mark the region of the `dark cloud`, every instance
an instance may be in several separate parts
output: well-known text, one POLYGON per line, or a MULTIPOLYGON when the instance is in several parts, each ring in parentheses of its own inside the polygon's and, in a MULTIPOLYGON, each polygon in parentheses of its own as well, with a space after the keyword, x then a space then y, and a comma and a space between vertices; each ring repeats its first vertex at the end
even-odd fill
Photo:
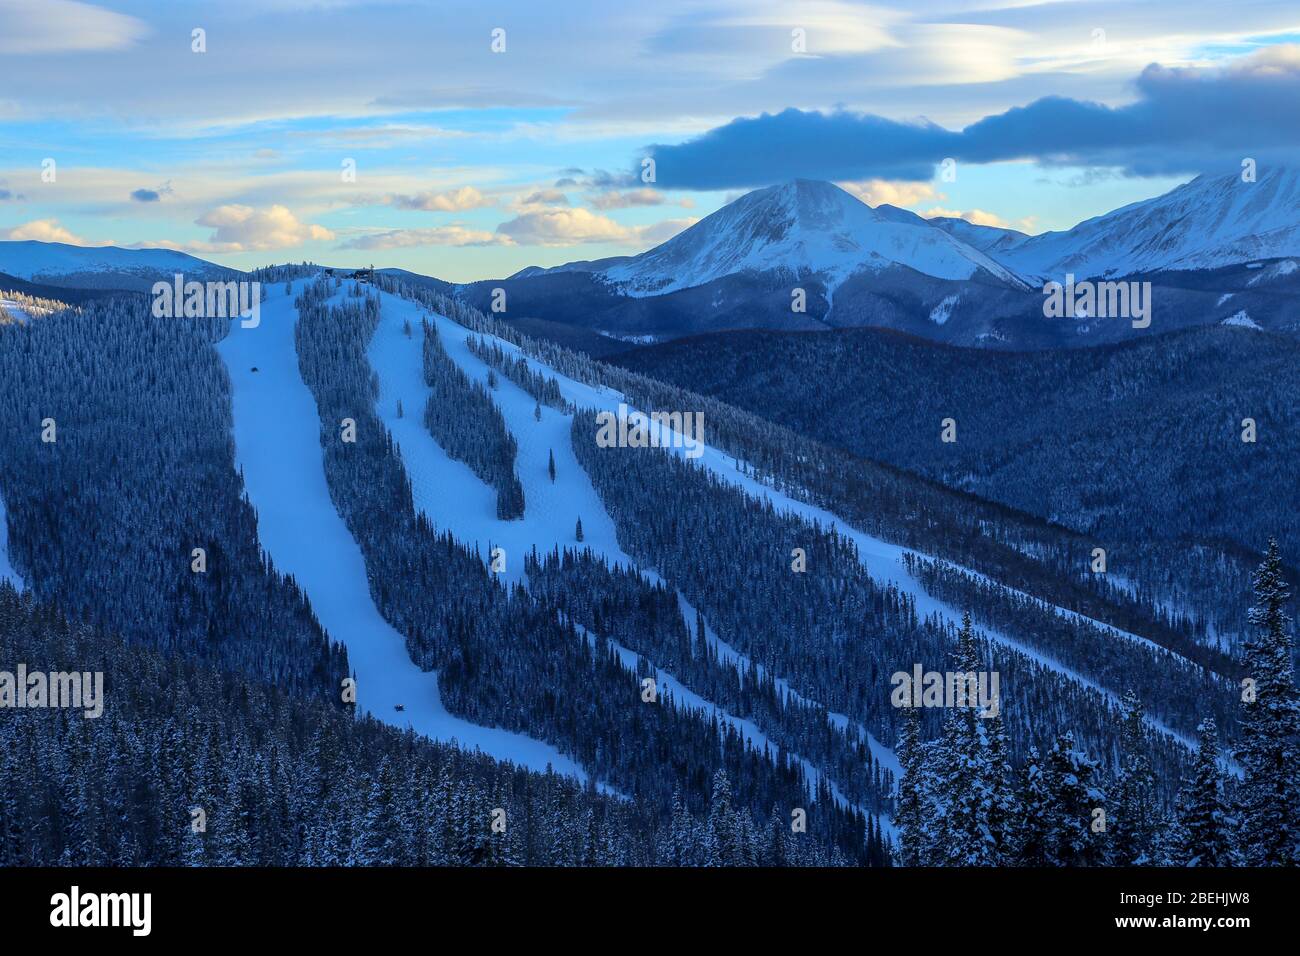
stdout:
POLYGON ((844 180, 878 178, 927 181, 944 158, 974 163, 1029 159, 1048 165, 1108 166, 1132 175, 1180 174, 1237 169, 1245 156, 1264 162, 1298 162, 1300 156, 1300 46, 1274 46, 1220 69, 1147 67, 1135 81, 1136 101, 1117 107, 1063 97, 1048 97, 982 119, 956 132, 925 121, 906 123, 870 114, 839 111, 825 113, 788 109, 779 113, 737 119, 680 145, 648 147, 656 162, 656 183, 660 188, 715 189, 748 188, 799 177, 844 180))
POLYGON ((131 192, 130 196, 134 201, 147 203, 160 201, 162 195, 159 191, 146 189, 138 189, 131 192))

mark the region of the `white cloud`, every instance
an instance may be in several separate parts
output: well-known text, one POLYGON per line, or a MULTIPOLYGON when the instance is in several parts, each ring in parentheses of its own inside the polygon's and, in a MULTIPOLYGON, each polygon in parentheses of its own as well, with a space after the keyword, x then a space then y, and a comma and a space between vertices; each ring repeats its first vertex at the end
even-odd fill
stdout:
POLYGON ((110 243, 91 241, 76 235, 64 227, 55 219, 47 219, 33 220, 12 228, 0 230, 0 236, 7 240, 19 241, 28 240, 61 243, 80 246, 106 245, 110 243))
POLYGON ((390 197, 390 202, 398 208, 413 210, 450 212, 461 211, 493 205, 496 201, 485 196, 471 185, 459 188, 442 192, 425 192, 412 195, 403 195, 397 194, 390 197))
POLYGON ((940 217, 959 218, 976 225, 1027 231, 1031 224, 1027 219, 1014 223, 994 213, 976 208, 964 211, 952 210, 937 206, 918 213, 926 219, 940 217))
POLYGON ((598 209, 617 209, 641 206, 656 206, 664 204, 668 201, 663 193, 649 188, 642 188, 621 192, 616 190, 607 192, 590 194, 587 198, 591 205, 598 209))
POLYGON ((488 231, 470 229, 459 226, 444 226, 431 228, 390 230, 358 236, 341 243, 339 249, 377 250, 406 248, 424 246, 458 246, 514 245, 509 237, 488 231))
POLYGON ((0 54, 47 54, 69 52, 112 50, 130 46, 149 32, 147 26, 138 19, 75 0, 0 0, 0 54))
POLYGON ((196 224, 214 229, 205 251, 221 252, 258 251, 294 247, 308 241, 334 239, 334 233, 319 225, 302 223, 287 207, 276 205, 261 209, 235 204, 217 207, 197 219, 196 224))
POLYGON ((525 213, 498 226, 498 232, 509 237, 520 245, 566 246, 590 243, 606 243, 632 245, 654 244, 665 240, 693 223, 694 219, 667 220, 647 226, 625 226, 606 216, 594 213, 584 208, 550 208, 525 213))
POLYGON ((921 182, 892 181, 880 179, 872 179, 858 182, 839 182, 839 186, 869 205, 887 204, 902 207, 908 207, 925 200, 945 198, 936 191, 932 184, 921 182))

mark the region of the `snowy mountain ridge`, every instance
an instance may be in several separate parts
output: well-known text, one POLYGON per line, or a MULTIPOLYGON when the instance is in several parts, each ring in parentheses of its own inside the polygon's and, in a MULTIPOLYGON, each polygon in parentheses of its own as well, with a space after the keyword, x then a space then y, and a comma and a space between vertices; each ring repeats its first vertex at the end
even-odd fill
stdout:
POLYGON ((1166 270, 1183 271, 1209 269, 1300 254, 1300 170, 1279 167, 1263 171, 1255 182, 1243 181, 1239 174, 1213 177, 1203 175, 1160 196, 1137 202, 1085 221, 1066 231, 1045 233, 1017 240, 1005 230, 976 226, 961 220, 932 220, 939 227, 985 251, 1006 266, 1026 276, 1047 277, 1072 273, 1080 277, 1125 275, 1166 270))
MULTIPOLYGON (((982 270, 1011 285, 1022 288, 1023 282, 1011 271, 959 239, 932 226, 914 213, 890 205, 870 206, 832 183, 800 179, 747 193, 654 249, 603 268, 600 273, 606 281, 628 296, 657 295, 704 284, 732 274, 783 271, 798 276, 818 274, 832 291, 853 274, 901 265, 938 279, 968 280, 982 270)), ((560 268, 590 270, 590 263, 560 268)))
POLYGON ((233 274, 235 270, 174 250, 162 248, 129 249, 113 246, 82 246, 26 240, 0 242, 0 273, 35 283, 68 287, 146 289, 157 277, 169 277, 178 273, 197 278, 233 274))

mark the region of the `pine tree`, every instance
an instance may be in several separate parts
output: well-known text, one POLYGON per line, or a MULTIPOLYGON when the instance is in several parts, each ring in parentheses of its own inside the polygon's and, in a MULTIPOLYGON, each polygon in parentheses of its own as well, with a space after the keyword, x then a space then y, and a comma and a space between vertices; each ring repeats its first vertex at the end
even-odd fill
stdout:
POLYGON ((538 401, 535 406, 534 415, 536 421, 540 422, 542 417, 542 413, 540 401, 538 401))
POLYGON ((706 828, 706 866, 735 866, 740 860, 742 851, 741 840, 736 813, 733 809, 729 781, 725 770, 720 768, 714 773, 710 803, 710 810, 706 828))
POLYGON ((576 541, 580 543, 584 541, 584 534, 580 516, 576 521, 575 536, 576 541))
POLYGON ((556 470, 553 449, 548 451, 548 473, 552 483, 556 480, 556 470))
POLYGON ((1244 646, 1245 672, 1249 685, 1243 684, 1243 704, 1237 756, 1245 775, 1239 790, 1240 845, 1246 865, 1257 866, 1300 865, 1300 706, 1294 681, 1293 648, 1289 631, 1290 619, 1284 609, 1290 597, 1276 540, 1270 540, 1265 558, 1253 576, 1256 601, 1248 616, 1257 633, 1244 646))
MULTIPOLYGON (((944 763, 935 769, 942 796, 942 863, 958 866, 984 866, 996 863, 996 842, 988 824, 994 798, 994 784, 986 730, 977 714, 977 700, 956 700, 947 714, 941 746, 934 751, 944 763)), ((951 662, 954 673, 960 675, 959 686, 970 691, 970 682, 982 670, 979 650, 969 613, 964 616, 951 662)))
POLYGON ((1112 862, 1118 865, 1146 865, 1151 863, 1156 830, 1157 795, 1154 776, 1148 755, 1143 706, 1135 692, 1129 690, 1121 701, 1122 725, 1119 740, 1119 763, 1112 818, 1107 822, 1111 833, 1112 862))
POLYGON ((919 710, 910 706, 904 710, 896 746, 897 754, 902 772, 898 785, 898 797, 895 821, 899 834, 897 861, 901 866, 918 866, 924 864, 924 810, 922 786, 923 754, 920 738, 920 725, 919 710))
POLYGON ((1052 866, 1095 866, 1105 863, 1105 831, 1094 829, 1097 822, 1096 809, 1106 807, 1105 796, 1098 783, 1097 763, 1084 752, 1076 749, 1073 732, 1066 732, 1057 739, 1047 757, 1045 782, 1050 794, 1046 847, 1047 862, 1052 866))
POLYGON ((1216 722, 1208 716, 1198 727, 1199 745, 1193 776, 1180 797, 1178 817, 1178 844, 1172 864, 1182 866, 1228 866, 1235 862, 1231 839, 1232 823, 1224 796, 1224 775, 1220 765, 1220 755, 1216 722))
POLYGON ((1049 849, 1054 801, 1046 766, 1036 747, 1030 746, 1022 773, 1022 782, 1020 802, 1021 814, 1016 836, 1016 863, 1022 866, 1049 866, 1049 849))

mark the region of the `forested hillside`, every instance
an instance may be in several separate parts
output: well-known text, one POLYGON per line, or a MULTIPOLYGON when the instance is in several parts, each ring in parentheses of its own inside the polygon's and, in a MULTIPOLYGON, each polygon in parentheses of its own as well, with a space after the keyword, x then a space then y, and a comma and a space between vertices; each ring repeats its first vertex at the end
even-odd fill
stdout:
POLYGON ((347 672, 346 654, 325 636, 296 587, 266 560, 258 543, 257 518, 243 497, 240 477, 234 467, 228 380, 211 342, 225 331, 225 321, 154 317, 143 297, 90 302, 81 310, 55 313, 32 323, 0 325, 0 494, 8 514, 10 556, 36 594, 134 641, 174 650, 308 694, 337 699, 336 688, 347 672))
POLYGON ((1109 582, 1162 609, 1175 620, 1182 616, 1201 640, 1231 648, 1246 628, 1241 613, 1228 610, 1269 535, 1279 535, 1290 567, 1300 566, 1300 519, 1287 502, 1300 499, 1300 430, 1291 411, 1293 383, 1300 380, 1300 343, 1291 337, 1232 327, 1208 327, 1117 346, 1027 353, 992 352, 943 346, 880 330, 859 329, 808 335, 750 332, 700 337, 629 351, 616 359, 621 365, 725 401, 861 457, 893 465, 1063 526, 1107 553, 1109 582), (945 419, 953 419, 955 441, 941 440, 945 419))

